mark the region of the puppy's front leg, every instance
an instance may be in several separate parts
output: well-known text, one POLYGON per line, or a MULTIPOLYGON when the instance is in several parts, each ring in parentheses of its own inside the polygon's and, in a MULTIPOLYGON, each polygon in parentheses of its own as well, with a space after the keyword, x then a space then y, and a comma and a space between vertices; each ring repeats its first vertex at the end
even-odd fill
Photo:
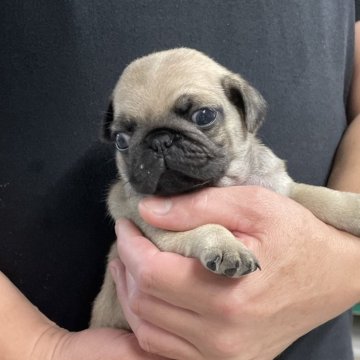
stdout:
MULTIPOLYGON (((228 277, 238 277, 254 271, 259 267, 258 261, 250 251, 225 228, 219 225, 211 224, 205 225, 186 232, 171 232, 153 228, 139 220, 138 225, 144 232, 160 250, 165 251, 174 252, 189 257, 198 258, 206 269, 218 274, 224 275, 228 277)), ((90 325, 90 327, 113 327, 125 329, 130 329, 123 315, 120 304, 117 297, 115 286, 110 273, 108 265, 107 267, 104 282, 101 290, 94 303, 90 325)), ((118 255, 115 243, 111 249, 108 259, 108 263, 118 255)))
POLYGON ((118 254, 116 246, 116 242, 112 246, 108 256, 108 260, 103 284, 101 289, 95 300, 93 306, 89 328, 109 327, 130 330, 130 328, 123 314, 121 306, 117 296, 116 288, 108 265, 111 260, 118 258, 118 254))
POLYGON ((142 197, 134 195, 128 198, 124 192, 124 187, 118 182, 112 188, 109 197, 108 205, 113 218, 117 219, 121 217, 125 217, 133 221, 141 230, 160 250, 164 251, 177 253, 184 256, 198 258, 207 269, 215 273, 231 277, 237 277, 255 271, 259 266, 255 257, 240 241, 236 239, 232 233, 222 226, 213 224, 207 224, 191 230, 183 232, 177 232, 167 231, 153 227, 146 223, 140 216, 138 210, 138 204, 142 197), (122 207, 117 204, 124 204, 122 207))
POLYGON ((236 239, 232 233, 222 226, 213 224, 207 224, 191 230, 183 232, 170 232, 148 227, 144 231, 157 247, 163 251, 174 252, 189 257, 198 258, 205 268, 215 273, 231 277, 237 277, 247 274, 256 270, 259 266, 257 259, 240 241, 236 239))
POLYGON ((327 188, 297 183, 293 183, 290 190, 289 197, 300 203, 307 208, 317 217, 328 224, 357 236, 360 236, 360 194, 338 191, 327 188))

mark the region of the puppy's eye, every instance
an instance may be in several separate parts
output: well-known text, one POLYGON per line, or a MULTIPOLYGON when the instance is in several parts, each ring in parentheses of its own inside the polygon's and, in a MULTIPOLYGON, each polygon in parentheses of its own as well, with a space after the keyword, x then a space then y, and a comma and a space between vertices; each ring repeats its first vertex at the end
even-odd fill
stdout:
POLYGON ((209 108, 201 108, 193 113, 191 117, 191 119, 198 127, 205 128, 210 127, 216 121, 217 115, 217 111, 213 109, 209 108))
POLYGON ((129 145, 130 136, 128 134, 121 132, 120 132, 116 134, 115 143, 116 148, 120 151, 124 151, 128 149, 129 145))

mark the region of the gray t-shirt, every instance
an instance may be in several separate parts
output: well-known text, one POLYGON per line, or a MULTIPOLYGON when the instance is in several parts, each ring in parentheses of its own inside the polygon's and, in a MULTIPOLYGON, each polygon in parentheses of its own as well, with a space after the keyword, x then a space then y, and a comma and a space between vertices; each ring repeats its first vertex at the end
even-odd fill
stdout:
MULTIPOLYGON (((181 46, 192 47, 203 51, 234 71, 240 73, 259 89, 269 104, 268 117, 260 133, 263 140, 281 157, 287 160, 289 172, 296 180, 314 184, 326 184, 335 151, 346 126, 346 103, 352 71, 354 19, 354 0, 151 0, 121 0, 102 2, 90 0, 52 2, 4 2, 0 16, 1 48, 1 108, 0 168, 2 173, 0 204, 0 264, 1 268, 44 313, 60 325, 72 330, 84 328, 88 321, 91 303, 100 287, 107 250, 114 237, 104 209, 104 195, 111 179, 115 175, 108 151, 96 143, 101 116, 106 109, 107 100, 120 72, 134 58, 152 51, 181 46)), ((349 331, 350 317, 347 313, 305 336, 288 349, 280 358, 290 360, 352 360, 349 331)))

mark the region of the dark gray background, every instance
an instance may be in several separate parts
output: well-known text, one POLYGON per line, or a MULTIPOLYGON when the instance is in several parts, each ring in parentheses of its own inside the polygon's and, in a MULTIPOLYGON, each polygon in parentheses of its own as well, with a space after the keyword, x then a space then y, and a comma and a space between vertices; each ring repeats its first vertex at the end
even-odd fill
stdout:
MULTIPOLYGON (((281 157, 287 160, 289 172, 296 180, 316 184, 325 184, 336 148, 346 124, 345 105, 352 71, 354 2, 350 0, 259 0, 245 1, 187 0, 171 1, 165 0, 55 1, 7 1, 1 3, 0 40, 0 99, 1 121, 0 156, 0 269, 47 315, 60 325, 72 330, 84 328, 88 320, 91 302, 101 285, 105 255, 114 236, 110 219, 105 214, 105 199, 108 186, 115 174, 111 148, 98 143, 99 125, 113 86, 124 67, 134 58, 153 51, 180 46, 189 46, 203 51, 234 71, 242 74, 259 89, 269 103, 268 117, 260 133, 263 140, 281 157)), ((343 318, 318 331, 322 336, 306 337, 304 346, 310 354, 301 359, 332 359, 340 351, 342 360, 351 358, 344 348, 348 345, 347 319, 343 318), (314 354, 312 344, 319 350, 314 354)), ((297 357, 295 349, 289 356, 297 357)))

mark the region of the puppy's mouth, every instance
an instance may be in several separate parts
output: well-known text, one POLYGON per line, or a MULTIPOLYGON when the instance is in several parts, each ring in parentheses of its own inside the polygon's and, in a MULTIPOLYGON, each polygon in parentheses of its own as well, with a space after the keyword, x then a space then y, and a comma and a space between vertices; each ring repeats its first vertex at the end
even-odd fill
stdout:
POLYGON ((227 165, 225 153, 223 149, 206 139, 195 139, 167 130, 162 130, 150 134, 141 145, 136 150, 129 165, 130 171, 129 181, 136 191, 143 194, 166 195, 173 195, 193 191, 208 186, 215 185, 224 175, 227 165))
POLYGON ((150 194, 165 195, 163 196, 178 194, 188 192, 195 190, 200 189, 206 186, 211 186, 211 180, 200 180, 173 170, 167 170, 162 173, 158 182, 157 182, 155 191, 151 192, 152 188, 148 193, 150 194))

